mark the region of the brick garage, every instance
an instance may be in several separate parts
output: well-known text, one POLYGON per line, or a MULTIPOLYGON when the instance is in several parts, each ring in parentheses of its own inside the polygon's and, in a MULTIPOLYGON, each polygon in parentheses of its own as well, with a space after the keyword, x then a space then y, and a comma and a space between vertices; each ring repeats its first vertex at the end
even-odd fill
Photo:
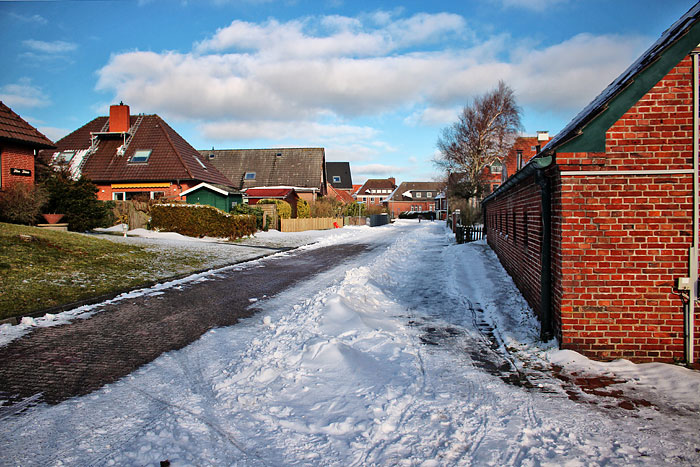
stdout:
POLYGON ((698 4, 671 28, 638 60, 543 148, 542 152, 483 202, 488 241, 542 322, 543 337, 556 336, 562 348, 572 349, 597 359, 627 358, 636 361, 698 361, 700 314, 694 313, 694 339, 685 341, 686 325, 684 301, 673 281, 690 275, 689 249, 693 243, 693 132, 693 90, 696 85, 692 54, 700 41, 699 8, 698 4))

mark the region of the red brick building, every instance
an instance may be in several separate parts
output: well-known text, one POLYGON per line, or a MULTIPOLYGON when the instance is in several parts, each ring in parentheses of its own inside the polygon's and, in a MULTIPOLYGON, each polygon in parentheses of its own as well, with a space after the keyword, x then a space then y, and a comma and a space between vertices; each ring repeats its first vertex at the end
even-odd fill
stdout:
POLYGON ((516 139, 512 147, 503 159, 499 159, 490 166, 486 168, 484 173, 486 184, 489 186, 488 193, 495 191, 508 177, 516 172, 526 165, 547 143, 550 140, 549 133, 545 131, 539 131, 537 136, 521 136, 516 139))
POLYGON ((439 195, 443 185, 439 182, 402 182, 384 202, 390 211, 392 217, 398 217, 400 213, 409 212, 414 212, 418 213, 435 211, 435 198, 439 195))
POLYGON ((598 359, 627 358, 636 361, 697 361, 700 342, 696 299, 698 258, 696 252, 698 229, 693 215, 698 206, 697 163, 698 118, 697 92, 699 79, 697 47, 700 42, 700 3, 666 31, 663 36, 543 148, 542 152, 482 202, 489 243, 541 320, 543 337, 557 336, 562 348, 572 349, 598 359))
POLYGON ((43 151, 41 157, 51 165, 64 165, 76 179, 83 175, 98 186, 98 200, 125 200, 137 198, 162 198, 181 199, 180 193, 203 182, 231 187, 231 182, 163 120, 157 115, 131 115, 128 105, 111 105, 109 116, 98 117, 56 142, 57 151, 43 151))
POLYGON ((18 183, 23 183, 34 186, 35 180, 35 156, 36 150, 56 147, 52 142, 35 128, 29 124, 2 102, 0 102, 0 190, 6 189, 18 183))

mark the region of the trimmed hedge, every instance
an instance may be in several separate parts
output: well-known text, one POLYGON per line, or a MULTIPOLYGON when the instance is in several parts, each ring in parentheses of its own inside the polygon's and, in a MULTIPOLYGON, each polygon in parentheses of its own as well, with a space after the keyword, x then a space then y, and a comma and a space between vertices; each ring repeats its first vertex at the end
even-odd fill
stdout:
POLYGON ((287 219, 291 218, 292 211, 291 206, 289 203, 283 200, 275 199, 260 199, 257 204, 275 204, 277 207, 277 212, 279 217, 283 219, 287 219))
POLYGON ((311 210, 309 205, 308 202, 300 198, 297 202, 297 218, 310 218, 311 216, 311 210))
POLYGON ((230 215, 214 207, 205 205, 169 204, 171 205, 156 205, 151 208, 151 228, 159 230, 176 232, 186 236, 199 237, 207 236, 221 238, 227 238, 232 240, 246 236, 253 235, 256 231, 256 217, 252 215, 230 215))

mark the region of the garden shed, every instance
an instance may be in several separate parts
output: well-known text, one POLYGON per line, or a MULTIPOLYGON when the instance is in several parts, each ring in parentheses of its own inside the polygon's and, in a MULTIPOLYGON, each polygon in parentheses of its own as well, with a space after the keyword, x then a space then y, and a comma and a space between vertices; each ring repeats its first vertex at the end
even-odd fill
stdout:
POLYGON ((187 204, 199 204, 212 206, 228 213, 231 211, 232 207, 243 203, 243 194, 239 191, 227 186, 215 184, 201 183, 187 190, 182 192, 181 196, 185 197, 187 204))
POLYGON ((557 337, 562 348, 575 350, 591 357, 601 359, 625 358, 635 361, 696 362, 699 356, 697 300, 698 268, 698 140, 700 133, 699 77, 700 7, 698 3, 671 27, 647 51, 542 148, 541 152, 482 202, 488 242, 541 320, 543 338, 557 337))

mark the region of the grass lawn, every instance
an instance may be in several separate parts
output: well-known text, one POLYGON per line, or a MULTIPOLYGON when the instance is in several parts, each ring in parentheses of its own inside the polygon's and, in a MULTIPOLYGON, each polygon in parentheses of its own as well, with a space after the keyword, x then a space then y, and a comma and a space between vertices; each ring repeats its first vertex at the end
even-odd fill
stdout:
POLYGON ((204 259, 196 256, 176 257, 155 253, 136 246, 125 245, 76 233, 55 231, 32 227, 0 223, 0 320, 145 284, 181 272, 190 272, 201 266, 204 259))

